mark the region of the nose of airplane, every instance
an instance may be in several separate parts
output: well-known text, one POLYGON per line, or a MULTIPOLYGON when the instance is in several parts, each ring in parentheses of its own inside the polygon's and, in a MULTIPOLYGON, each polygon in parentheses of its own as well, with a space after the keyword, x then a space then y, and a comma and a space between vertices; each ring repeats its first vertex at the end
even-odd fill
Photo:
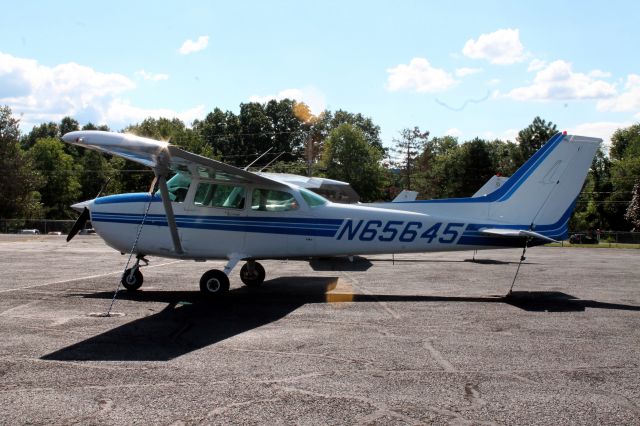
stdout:
POLYGON ((88 200, 77 203, 70 206, 73 209, 79 212, 81 212, 86 208, 90 210, 95 199, 90 199, 92 200, 88 200))

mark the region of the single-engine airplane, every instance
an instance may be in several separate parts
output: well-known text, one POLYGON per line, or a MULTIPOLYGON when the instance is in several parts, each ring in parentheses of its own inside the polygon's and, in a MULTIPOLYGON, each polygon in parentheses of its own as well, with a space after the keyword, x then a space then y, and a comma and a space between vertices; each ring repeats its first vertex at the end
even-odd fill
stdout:
POLYGON ((250 287, 258 286, 265 280, 265 270, 257 260, 439 251, 470 250, 531 246, 566 238, 568 222, 601 139, 557 133, 495 191, 479 197, 363 204, 337 204, 274 174, 251 172, 185 151, 169 143, 127 134, 98 131, 73 131, 62 136, 65 142, 119 156, 153 168, 159 188, 157 192, 110 195, 76 204, 74 208, 84 210, 67 240, 71 239, 89 218, 96 232, 110 246, 123 253, 130 252, 136 255, 135 265, 124 272, 121 282, 128 291, 136 291, 144 281, 139 265, 146 255, 201 261, 216 259, 228 260, 223 270, 212 269, 202 275, 199 286, 203 294, 214 298, 229 291, 229 275, 240 260, 245 262, 240 271, 241 282, 250 287))

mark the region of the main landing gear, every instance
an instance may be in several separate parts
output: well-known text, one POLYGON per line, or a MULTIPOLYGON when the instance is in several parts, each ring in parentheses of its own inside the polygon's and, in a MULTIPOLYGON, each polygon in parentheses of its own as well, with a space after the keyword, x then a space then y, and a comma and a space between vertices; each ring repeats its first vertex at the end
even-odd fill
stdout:
MULTIPOLYGON (((236 264, 238 260, 231 259, 223 271, 215 269, 210 270, 204 273, 200 280, 200 291, 207 297, 212 298, 216 298, 226 294, 229 290, 229 280, 228 275, 236 264)), ((242 267, 240 273, 240 277, 242 281, 247 287, 254 288, 260 286, 264 281, 266 273, 262 265, 254 260, 248 260, 242 267)))

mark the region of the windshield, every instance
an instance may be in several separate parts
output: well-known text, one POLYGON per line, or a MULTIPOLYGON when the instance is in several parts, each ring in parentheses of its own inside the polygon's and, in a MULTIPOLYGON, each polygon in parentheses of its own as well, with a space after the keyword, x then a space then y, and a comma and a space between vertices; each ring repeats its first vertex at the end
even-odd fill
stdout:
MULTIPOLYGON (((185 199, 191 182, 191 178, 187 175, 186 175, 179 172, 166 182, 167 184, 169 195, 170 200, 174 202, 183 202, 185 199)), ((160 191, 157 191, 155 195, 160 197, 160 191)))
POLYGON ((328 202, 325 198, 313 192, 303 188, 300 188, 300 192, 303 198, 309 206, 312 208, 324 205, 328 202))

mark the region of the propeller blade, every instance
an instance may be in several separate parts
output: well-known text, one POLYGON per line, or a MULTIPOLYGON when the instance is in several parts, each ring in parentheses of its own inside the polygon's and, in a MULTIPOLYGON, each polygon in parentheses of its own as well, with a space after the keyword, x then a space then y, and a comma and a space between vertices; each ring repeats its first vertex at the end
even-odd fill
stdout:
POLYGON ((89 208, 85 207, 75 223, 72 228, 66 239, 67 243, 83 228, 90 217, 89 208))

